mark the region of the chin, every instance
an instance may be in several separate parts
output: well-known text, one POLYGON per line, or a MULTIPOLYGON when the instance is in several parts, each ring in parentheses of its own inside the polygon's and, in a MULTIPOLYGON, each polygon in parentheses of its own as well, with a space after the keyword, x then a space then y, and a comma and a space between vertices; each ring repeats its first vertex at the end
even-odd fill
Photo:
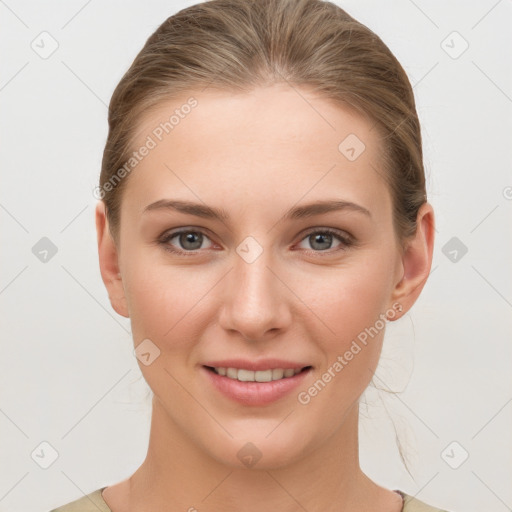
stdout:
POLYGON ((232 438, 224 437, 222 442, 215 442, 214 452, 210 444, 209 449, 212 456, 219 462, 234 469, 263 470, 270 470, 284 467, 304 457, 309 443, 305 440, 303 434, 282 425, 275 428, 280 423, 273 421, 268 423, 269 428, 263 428, 261 422, 257 428, 248 429, 232 438), (277 431, 281 429, 278 435, 277 431))

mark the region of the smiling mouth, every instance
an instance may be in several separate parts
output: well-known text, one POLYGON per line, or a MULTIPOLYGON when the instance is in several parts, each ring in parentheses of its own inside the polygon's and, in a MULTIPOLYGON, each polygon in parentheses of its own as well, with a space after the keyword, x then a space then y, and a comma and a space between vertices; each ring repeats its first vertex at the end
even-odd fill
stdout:
POLYGON ((243 382, 252 382, 259 383, 268 382, 286 379, 313 368, 310 365, 302 368, 292 369, 275 368, 255 371, 244 369, 205 366, 208 370, 226 378, 243 382))

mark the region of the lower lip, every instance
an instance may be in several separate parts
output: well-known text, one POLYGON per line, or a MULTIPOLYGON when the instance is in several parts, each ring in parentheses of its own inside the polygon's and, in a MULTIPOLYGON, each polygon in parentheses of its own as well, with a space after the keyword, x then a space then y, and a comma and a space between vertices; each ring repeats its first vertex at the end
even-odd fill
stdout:
POLYGON ((274 402, 287 395, 294 389, 297 388, 311 370, 311 367, 293 376, 274 381, 266 382, 243 382, 220 375, 202 366, 202 371, 214 386, 218 390, 225 396, 244 405, 260 406, 274 402))

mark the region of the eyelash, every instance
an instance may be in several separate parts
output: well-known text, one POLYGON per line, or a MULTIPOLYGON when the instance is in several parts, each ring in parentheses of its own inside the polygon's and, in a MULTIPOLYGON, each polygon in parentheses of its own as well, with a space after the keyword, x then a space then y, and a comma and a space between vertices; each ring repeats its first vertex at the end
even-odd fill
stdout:
MULTIPOLYGON (((319 250, 306 250, 307 253, 313 253, 320 256, 331 255, 339 251, 344 251, 355 245, 355 240, 351 237, 343 234, 339 231, 331 228, 324 228, 320 229, 314 229, 305 234, 299 243, 314 234, 328 234, 338 239, 343 245, 335 249, 319 250)), ((178 250, 173 248, 169 245, 169 241, 179 235, 185 233, 198 233, 210 239, 203 231, 189 228, 187 229, 183 229, 165 234, 158 240, 158 243, 163 246, 164 250, 174 254, 186 256, 194 256, 201 252, 201 249, 189 251, 178 250)))

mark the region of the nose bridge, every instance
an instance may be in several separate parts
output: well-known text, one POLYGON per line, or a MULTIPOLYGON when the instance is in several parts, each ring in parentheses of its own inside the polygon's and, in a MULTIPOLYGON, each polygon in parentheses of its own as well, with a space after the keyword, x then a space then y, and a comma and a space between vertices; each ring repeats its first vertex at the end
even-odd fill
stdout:
POLYGON ((289 313, 286 302, 286 295, 283 283, 275 276, 273 267, 271 249, 264 249, 253 237, 247 237, 236 249, 232 271, 228 275, 230 282, 226 289, 226 295, 223 300, 222 322, 223 328, 238 330, 244 337, 256 340, 264 336, 267 331, 283 327, 289 319, 289 313))

